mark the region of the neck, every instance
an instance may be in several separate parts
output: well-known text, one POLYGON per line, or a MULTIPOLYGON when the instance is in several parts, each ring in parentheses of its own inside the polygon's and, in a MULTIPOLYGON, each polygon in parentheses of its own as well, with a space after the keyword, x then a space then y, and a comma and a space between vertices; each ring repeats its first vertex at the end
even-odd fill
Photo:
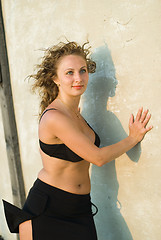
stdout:
POLYGON ((67 96, 62 96, 60 93, 57 98, 58 99, 68 108, 72 111, 76 113, 78 113, 78 109, 80 100, 80 96, 73 97, 67 96))

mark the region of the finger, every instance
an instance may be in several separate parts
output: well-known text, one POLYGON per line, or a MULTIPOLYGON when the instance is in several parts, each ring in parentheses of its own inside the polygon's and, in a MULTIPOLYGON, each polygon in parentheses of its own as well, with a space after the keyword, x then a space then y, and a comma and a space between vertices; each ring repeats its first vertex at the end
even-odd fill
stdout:
POLYGON ((132 125, 134 121, 134 115, 132 113, 129 121, 129 125, 132 125))
POLYGON ((150 132, 148 131, 152 130, 153 126, 149 126, 151 127, 146 128, 146 132, 150 132))
POLYGON ((141 107, 138 111, 137 115, 136 116, 136 121, 139 121, 141 117, 143 109, 143 107, 141 107))
POLYGON ((148 123, 151 117, 151 114, 148 114, 145 119, 143 123, 144 125, 145 128, 148 123))
POLYGON ((142 124, 146 118, 147 115, 149 110, 148 109, 144 111, 141 116, 140 121, 142 124))

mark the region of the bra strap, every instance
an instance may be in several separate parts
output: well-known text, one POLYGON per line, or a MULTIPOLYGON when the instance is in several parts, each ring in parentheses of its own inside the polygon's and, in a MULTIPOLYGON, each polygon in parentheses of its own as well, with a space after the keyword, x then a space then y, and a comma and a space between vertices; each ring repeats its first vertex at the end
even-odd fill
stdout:
POLYGON ((49 108, 51 109, 46 109, 42 114, 39 121, 40 122, 43 116, 47 111, 52 110, 58 110, 54 108, 49 108))

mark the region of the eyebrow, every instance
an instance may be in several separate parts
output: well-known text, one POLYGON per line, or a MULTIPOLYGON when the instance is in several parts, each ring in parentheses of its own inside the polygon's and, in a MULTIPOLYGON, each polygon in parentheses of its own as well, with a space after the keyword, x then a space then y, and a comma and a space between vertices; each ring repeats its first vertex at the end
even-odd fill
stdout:
MULTIPOLYGON (((68 67, 70 68, 65 69, 64 71, 70 70, 74 70, 75 69, 68 67)), ((87 66, 83 66, 79 69, 86 68, 87 68, 87 66)))

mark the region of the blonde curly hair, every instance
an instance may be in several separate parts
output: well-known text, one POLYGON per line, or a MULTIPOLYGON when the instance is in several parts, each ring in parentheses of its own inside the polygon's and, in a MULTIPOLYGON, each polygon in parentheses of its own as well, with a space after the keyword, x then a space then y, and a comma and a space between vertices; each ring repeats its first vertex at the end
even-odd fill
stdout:
POLYGON ((32 84, 32 89, 33 91, 38 90, 41 99, 40 106, 40 116, 42 113, 49 104, 54 100, 55 100, 58 95, 59 90, 56 84, 53 80, 57 75, 57 67, 60 60, 63 57, 71 54, 80 56, 84 58, 87 64, 87 68, 89 73, 94 73, 96 68, 96 63, 90 59, 91 58, 87 56, 90 54, 90 47, 86 48, 85 47, 89 42, 84 43, 82 46, 79 45, 75 42, 71 42, 63 43, 65 42, 60 42, 60 43, 49 48, 44 50, 46 52, 45 53, 42 59, 42 63, 36 66, 38 70, 36 74, 33 74, 29 76, 29 78, 33 78, 35 81, 33 85, 32 84))

